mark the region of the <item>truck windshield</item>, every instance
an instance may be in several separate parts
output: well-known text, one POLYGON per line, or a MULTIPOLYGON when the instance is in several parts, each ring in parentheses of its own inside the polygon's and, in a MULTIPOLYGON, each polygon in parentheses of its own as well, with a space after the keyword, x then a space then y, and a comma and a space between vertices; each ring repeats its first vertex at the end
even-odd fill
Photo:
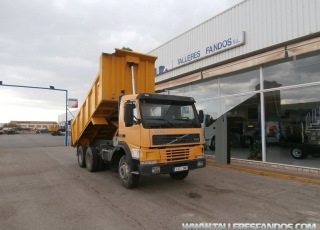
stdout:
POLYGON ((179 101, 164 100, 146 99, 140 99, 140 111, 142 122, 144 128, 199 128, 202 126, 199 122, 196 110, 194 104, 189 102, 179 101))

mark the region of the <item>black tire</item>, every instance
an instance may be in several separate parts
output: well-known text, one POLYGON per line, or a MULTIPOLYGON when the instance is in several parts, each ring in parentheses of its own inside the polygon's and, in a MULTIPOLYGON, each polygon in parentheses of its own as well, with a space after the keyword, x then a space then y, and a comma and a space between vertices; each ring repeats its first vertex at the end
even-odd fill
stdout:
POLYGON ((98 150, 94 147, 89 147, 86 152, 86 156, 85 159, 86 163, 86 167, 89 172, 94 172, 98 170, 99 168, 100 158, 99 160, 98 150))
POLYGON ((215 136, 213 136, 210 142, 209 149, 213 151, 215 151, 215 136))
POLYGON ((124 155, 120 158, 118 170, 119 174, 119 177, 121 181, 123 186, 128 189, 129 189, 133 188, 137 186, 139 182, 139 178, 140 176, 136 174, 133 174, 132 171, 130 162, 127 161, 126 155, 124 155))
POLYGON ((100 159, 99 164, 99 166, 98 171, 102 171, 106 169, 106 164, 102 158, 98 158, 100 159))
POLYGON ((189 170, 185 170, 187 171, 183 171, 174 173, 170 173, 170 177, 173 179, 178 180, 182 180, 186 178, 188 176, 189 170))
POLYGON ((85 146, 79 146, 77 152, 78 163, 79 167, 84 168, 86 165, 85 160, 85 156, 87 149, 87 147, 85 146))
POLYGON ((302 150, 302 149, 297 147, 293 147, 291 150, 291 156, 295 159, 304 159, 309 155, 307 154, 303 151, 302 150))
POLYGON ((315 158, 319 158, 320 157, 320 153, 312 153, 311 155, 315 158))
POLYGON ((252 138, 250 137, 243 137, 241 141, 241 146, 244 148, 246 148, 250 146, 251 144, 252 146, 252 138))

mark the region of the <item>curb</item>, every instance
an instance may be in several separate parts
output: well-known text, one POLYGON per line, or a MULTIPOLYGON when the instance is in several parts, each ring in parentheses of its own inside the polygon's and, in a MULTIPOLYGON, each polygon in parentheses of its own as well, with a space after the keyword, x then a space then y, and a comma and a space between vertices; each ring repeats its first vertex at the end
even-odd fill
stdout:
POLYGON ((292 176, 284 174, 275 173, 271 172, 261 171, 252 169, 244 168, 233 166, 227 165, 223 165, 210 162, 207 161, 206 164, 208 166, 218 167, 222 168, 231 169, 237 171, 249 173, 258 175, 271 177, 289 180, 299 181, 300 182, 316 184, 320 185, 320 180, 307 178, 303 177, 292 176))

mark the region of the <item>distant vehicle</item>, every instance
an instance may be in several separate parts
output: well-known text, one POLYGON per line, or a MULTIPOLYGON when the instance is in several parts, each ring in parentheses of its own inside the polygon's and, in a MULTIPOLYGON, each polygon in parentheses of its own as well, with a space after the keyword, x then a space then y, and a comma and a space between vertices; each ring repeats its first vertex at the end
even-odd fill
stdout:
POLYGON ((36 130, 36 134, 41 134, 41 130, 36 130))
POLYGON ((54 132, 58 131, 59 127, 58 125, 50 125, 48 128, 48 129, 50 132, 54 132))
POLYGON ((316 158, 320 158, 320 121, 319 116, 320 118, 320 105, 307 113, 305 117, 305 121, 295 125, 288 126, 287 136, 286 141, 292 144, 291 152, 291 156, 295 159, 304 159, 310 155, 316 158))
POLYGON ((12 129, 12 130, 7 131, 8 136, 10 134, 16 134, 15 130, 12 129))
POLYGON ((48 133, 49 133, 51 132, 47 129, 43 129, 39 131, 41 131, 41 134, 48 133))
POLYGON ((0 134, 3 134, 5 132, 2 130, 0 130, 0 134))
POLYGON ((62 136, 62 132, 60 131, 54 131, 56 132, 51 132, 51 135, 54 136, 62 136))

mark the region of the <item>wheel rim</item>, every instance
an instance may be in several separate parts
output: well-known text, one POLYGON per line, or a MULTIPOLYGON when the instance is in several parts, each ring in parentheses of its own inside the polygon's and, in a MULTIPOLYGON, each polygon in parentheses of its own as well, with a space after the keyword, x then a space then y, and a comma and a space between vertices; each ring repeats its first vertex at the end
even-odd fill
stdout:
POLYGON ((300 149, 296 148, 292 150, 292 152, 293 156, 297 157, 301 157, 302 153, 300 149))
POLYGON ((125 163, 124 163, 120 166, 119 170, 119 174, 120 176, 123 180, 127 180, 128 177, 128 173, 129 169, 127 164, 125 163))

